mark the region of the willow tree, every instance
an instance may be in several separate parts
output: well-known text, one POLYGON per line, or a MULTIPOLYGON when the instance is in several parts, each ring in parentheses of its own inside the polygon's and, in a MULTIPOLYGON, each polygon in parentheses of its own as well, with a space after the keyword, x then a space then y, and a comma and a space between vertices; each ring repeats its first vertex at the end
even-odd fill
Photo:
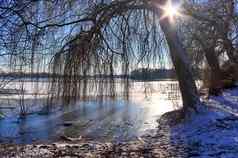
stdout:
MULTIPOLYGON (((32 1, 26 4, 28 7, 20 7, 22 12, 19 15, 18 10, 13 10, 13 14, 19 18, 24 26, 31 32, 35 30, 43 33, 42 37, 46 37, 51 32, 57 33, 57 38, 61 38, 63 42, 62 47, 55 49, 50 69, 54 75, 51 89, 53 93, 63 97, 67 103, 73 98, 85 97, 85 93, 92 91, 96 91, 96 95, 101 95, 105 92, 112 97, 116 96, 116 85, 114 79, 114 75, 122 74, 123 92, 127 98, 129 84, 128 75, 130 68, 142 63, 147 64, 154 62, 159 62, 166 46, 169 50, 170 55, 177 74, 183 101, 183 109, 186 114, 197 110, 200 103, 195 83, 191 71, 191 64, 177 34, 176 24, 170 19, 175 15, 171 15, 172 10, 167 11, 171 6, 171 0, 166 0, 96 0, 88 4, 78 1, 59 1, 55 2, 47 1, 32 1), (33 16, 38 16, 37 21, 32 20, 28 15, 29 20, 23 17, 24 9, 36 4, 40 7, 39 12, 35 11, 33 16), (64 32, 71 32, 66 37, 64 32), (86 84, 91 81, 93 84, 86 84)), ((43 43, 47 45, 46 39, 42 38, 43 43)))
MULTIPOLYGON (((189 60, 177 34, 176 24, 170 19, 173 17, 165 15, 166 10, 168 6, 168 1, 142 1, 129 0, 125 1, 114 1, 110 3, 101 3, 95 4, 85 17, 79 20, 89 25, 85 27, 82 25, 80 32, 70 39, 64 47, 55 55, 53 66, 53 72, 57 74, 63 74, 64 78, 52 81, 57 84, 58 92, 62 94, 67 101, 71 100, 73 95, 77 97, 85 93, 87 80, 92 76, 107 75, 109 76, 108 86, 101 86, 105 90, 109 89, 111 95, 115 96, 113 76, 117 70, 116 66, 120 65, 122 69, 121 73, 125 76, 124 81, 125 86, 124 93, 128 92, 128 77, 129 67, 133 66, 133 62, 139 62, 146 60, 152 60, 159 56, 159 49, 167 44, 170 54, 173 63, 177 74, 183 101, 184 111, 188 113, 192 110, 197 110, 199 102, 196 86, 191 72, 191 68, 189 60), (116 63, 120 60, 120 64, 116 63), (139 59, 137 61, 132 60, 139 59)), ((95 80, 94 85, 100 86, 101 81, 95 80)), ((104 76, 104 81, 108 79, 104 76)))
POLYGON ((205 61, 203 59, 205 58, 209 68, 210 68, 209 79, 205 82, 208 82, 207 88, 208 86, 210 94, 219 94, 224 85, 223 86, 222 80, 226 79, 230 79, 231 74, 225 73, 221 66, 227 59, 231 63, 236 63, 237 58, 236 53, 236 47, 234 42, 236 39, 235 25, 237 16, 234 10, 237 3, 233 0, 225 0, 203 1, 198 1, 187 3, 186 8, 187 12, 191 15, 189 22, 185 22, 182 28, 182 35, 186 37, 184 37, 184 43, 186 48, 191 52, 192 56, 195 56, 196 64, 200 64, 205 61), (224 58, 225 55, 228 58, 224 58), (223 59, 221 58, 223 55, 223 59))

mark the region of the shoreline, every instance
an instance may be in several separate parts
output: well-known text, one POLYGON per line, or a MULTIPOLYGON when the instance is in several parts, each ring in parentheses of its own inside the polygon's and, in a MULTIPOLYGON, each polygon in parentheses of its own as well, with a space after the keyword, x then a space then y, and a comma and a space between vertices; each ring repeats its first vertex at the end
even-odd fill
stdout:
MULTIPOLYGON (((47 144, 30 144, 26 145, 6 144, 0 144, 0 153, 3 158, 12 157, 82 157, 87 158, 96 157, 100 158, 107 157, 158 157, 162 158, 173 157, 218 157, 235 157, 238 153, 237 144, 238 146, 238 138, 236 137, 238 130, 238 88, 230 89, 224 91, 222 96, 212 96, 208 101, 203 111, 195 115, 190 119, 171 126, 167 123, 161 123, 155 135, 146 135, 135 141, 117 143, 109 142, 102 143, 97 141, 85 141, 83 140, 63 141, 47 144)), ((166 114, 165 116, 161 118, 166 118, 166 114)))

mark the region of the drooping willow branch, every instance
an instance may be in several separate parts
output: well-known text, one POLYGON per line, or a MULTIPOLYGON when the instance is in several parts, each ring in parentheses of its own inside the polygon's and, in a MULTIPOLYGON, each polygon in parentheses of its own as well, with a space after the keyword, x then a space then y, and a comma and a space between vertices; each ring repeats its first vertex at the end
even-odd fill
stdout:
POLYGON ((114 4, 103 7, 88 15, 90 17, 94 17, 95 21, 85 28, 82 27, 81 31, 70 40, 54 57, 52 65, 52 70, 56 77, 52 81, 52 89, 57 92, 57 96, 62 96, 67 103, 74 98, 84 98, 87 96, 98 96, 102 98, 106 96, 114 97, 117 95, 129 97, 129 73, 132 68, 143 65, 150 66, 154 61, 155 65, 159 63, 162 56, 167 54, 163 53, 164 38, 159 25, 157 17, 153 12, 134 3, 117 2, 120 4, 114 4), (119 85, 118 82, 123 84, 124 86, 119 85), (115 80, 116 76, 120 79, 115 80))

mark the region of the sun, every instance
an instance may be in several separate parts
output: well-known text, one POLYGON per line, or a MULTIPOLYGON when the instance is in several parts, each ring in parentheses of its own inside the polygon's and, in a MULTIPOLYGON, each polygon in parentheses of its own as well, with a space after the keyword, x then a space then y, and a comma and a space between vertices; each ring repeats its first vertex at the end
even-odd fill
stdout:
POLYGON ((179 11, 179 7, 181 6, 177 5, 173 5, 171 0, 168 0, 166 4, 164 6, 160 6, 160 7, 163 11, 164 12, 161 18, 161 19, 168 18, 173 22, 176 17, 181 16, 180 12, 179 11))

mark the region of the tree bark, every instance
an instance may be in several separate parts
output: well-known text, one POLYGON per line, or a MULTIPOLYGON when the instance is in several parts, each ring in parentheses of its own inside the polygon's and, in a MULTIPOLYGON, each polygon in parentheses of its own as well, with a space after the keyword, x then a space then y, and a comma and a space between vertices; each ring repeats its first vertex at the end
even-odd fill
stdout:
POLYGON ((195 83, 195 81, 192 75, 191 65, 185 50, 182 45, 177 34, 176 28, 176 24, 170 22, 169 18, 165 18, 160 21, 160 23, 161 27, 165 35, 170 51, 171 58, 175 68, 180 87, 180 89, 182 96, 183 104, 183 108, 186 115, 186 113, 191 111, 191 109, 197 111, 200 101, 199 97, 195 83))
POLYGON ((222 78, 222 74, 218 59, 218 58, 214 49, 216 48, 212 47, 210 47, 212 48, 205 49, 205 56, 208 64, 210 68, 209 86, 209 94, 216 95, 220 94, 222 87, 222 82, 221 84, 222 78))
POLYGON ((232 63, 234 63, 238 64, 238 55, 236 55, 236 53, 235 48, 234 48, 231 40, 229 39, 227 38, 229 37, 224 37, 223 41, 224 43, 224 47, 227 53, 227 55, 229 59, 232 63))
POLYGON ((234 47, 231 39, 229 39, 229 32, 230 34, 232 24, 234 19, 235 13, 235 1, 233 0, 227 0, 227 2, 225 2, 226 8, 226 12, 227 12, 226 16, 224 20, 223 29, 221 30, 223 37, 223 41, 224 47, 227 53, 227 55, 230 61, 234 63, 238 64, 238 56, 236 54, 235 49, 234 47))

